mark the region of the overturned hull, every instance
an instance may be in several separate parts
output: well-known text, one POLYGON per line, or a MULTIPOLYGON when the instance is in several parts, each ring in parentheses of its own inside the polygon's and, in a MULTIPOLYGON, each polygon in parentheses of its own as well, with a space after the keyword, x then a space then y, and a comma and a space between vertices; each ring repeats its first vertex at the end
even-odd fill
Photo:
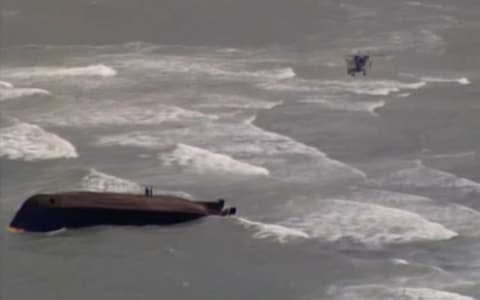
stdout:
POLYGON ((129 194, 87 192, 68 192, 70 193, 46 194, 34 195, 25 201, 10 224, 9 230, 15 232, 21 231, 40 232, 56 231, 65 228, 79 228, 100 225, 129 225, 133 226, 152 225, 169 225, 192 221, 211 215, 227 216, 235 213, 235 208, 224 208, 224 200, 213 202, 197 202, 173 196, 134 195, 129 194))

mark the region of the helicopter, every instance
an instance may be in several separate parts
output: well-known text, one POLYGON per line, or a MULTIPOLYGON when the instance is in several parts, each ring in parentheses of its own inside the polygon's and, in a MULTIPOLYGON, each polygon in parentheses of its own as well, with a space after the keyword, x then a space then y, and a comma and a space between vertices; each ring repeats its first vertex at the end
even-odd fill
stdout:
POLYGON ((362 73, 364 77, 365 76, 367 75, 367 70, 371 69, 372 65, 371 57, 370 54, 366 53, 364 54, 360 53, 356 53, 354 54, 348 55, 344 58, 347 64, 347 74, 353 77, 358 73, 362 73))

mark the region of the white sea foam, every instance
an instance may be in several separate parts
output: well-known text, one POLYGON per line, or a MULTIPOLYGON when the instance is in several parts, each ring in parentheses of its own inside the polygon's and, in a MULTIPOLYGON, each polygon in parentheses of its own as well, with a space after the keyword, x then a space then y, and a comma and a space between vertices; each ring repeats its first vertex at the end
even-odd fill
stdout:
POLYGON ((105 77, 109 77, 117 75, 117 71, 111 67, 102 64, 93 65, 76 67, 33 67, 11 68, 4 68, 0 73, 3 77, 9 78, 28 79, 34 77, 56 77, 60 78, 65 77, 86 76, 105 77))
POLYGON ((247 228, 255 230, 253 237, 259 239, 272 239, 277 241, 281 243, 285 243, 292 240, 304 239, 308 239, 309 235, 303 231, 291 228, 277 224, 273 224, 257 222, 249 220, 245 218, 237 218, 238 222, 247 228))
POLYGON ((63 158, 74 158, 78 156, 75 147, 68 141, 52 133, 46 131, 42 128, 36 125, 20 122, 16 122, 12 125, 0 129, 0 157, 6 157, 13 160, 21 160, 30 161, 63 158))
MULTIPOLYGON (((101 105, 90 104, 83 107, 75 107, 71 110, 48 112, 44 114, 35 116, 35 122, 62 126, 85 127, 108 125, 127 125, 131 124, 142 125, 151 125, 158 124, 169 121, 174 121, 198 119, 204 119, 208 120, 217 119, 218 117, 214 115, 209 115, 194 111, 188 110, 178 107, 158 104, 146 107, 134 106, 130 106, 122 103, 108 102, 101 105)), ((71 109, 71 107, 66 107, 66 109, 71 109)))
POLYGON ((424 3, 416 1, 408 1, 404 3, 407 5, 420 7, 431 8, 441 10, 445 9, 446 8, 442 5, 438 4, 432 4, 424 3))
POLYGON ((480 183, 465 178, 459 177, 450 173, 426 167, 421 161, 416 161, 415 166, 399 170, 377 180, 376 182, 381 185, 392 186, 403 186, 426 187, 430 187, 470 189, 476 191, 480 191, 480 183))
POLYGON ((392 262, 396 265, 409 265, 410 263, 406 260, 398 258, 394 258, 393 260, 392 258, 392 262))
POLYGON ((4 81, 0 81, 0 88, 13 88, 14 86, 14 85, 8 82, 4 81))
POLYGON ((381 285, 360 285, 358 286, 352 286, 340 289, 330 289, 329 294, 333 296, 333 300, 387 300, 385 299, 394 300, 475 300, 474 298, 450 292, 427 288, 397 287, 389 287, 381 285))
POLYGON ((201 173, 222 173, 242 175, 269 175, 269 171, 265 168, 246 163, 235 159, 227 155, 216 153, 203 149, 183 144, 178 144, 173 151, 169 153, 161 154, 160 158, 165 165, 176 165, 190 168, 196 172, 201 173))
MULTIPOLYGON (((227 145, 222 147, 226 152, 237 153, 240 155, 245 155, 245 151, 248 155, 263 155, 274 156, 288 154, 297 154, 311 157, 316 161, 309 164, 310 169, 314 165, 319 164, 316 175, 320 175, 324 179, 331 178, 347 177, 366 178, 366 174, 360 170, 342 162, 332 159, 316 148, 301 143, 289 137, 272 132, 266 131, 258 127, 251 123, 246 123, 240 132, 241 136, 238 137, 234 136, 236 143, 227 145)), ((231 136, 235 129, 235 127, 226 134, 231 136)), ((303 175, 298 174, 299 178, 303 175)))
POLYGON ((132 59, 122 62, 123 66, 129 69, 138 70, 158 70, 164 73, 184 74, 190 76, 200 76, 205 75, 219 77, 238 78, 242 78, 246 79, 250 78, 275 79, 285 79, 297 76, 292 68, 281 68, 254 70, 248 70, 239 64, 229 63, 223 60, 202 57, 196 58, 185 56, 166 56, 157 59, 147 58, 138 58, 132 59))
POLYGON ((195 105, 195 107, 208 108, 223 108, 246 109, 266 109, 266 110, 274 108, 274 107, 282 104, 282 101, 269 101, 237 95, 227 95, 215 94, 213 95, 208 95, 202 102, 195 105))
MULTIPOLYGON (((88 174, 82 178, 81 188, 88 191, 103 192, 131 193, 140 194, 144 194, 144 187, 136 182, 126 179, 107 174, 96 170, 97 169, 90 169, 88 174)), ((185 192, 179 191, 172 191, 160 189, 155 189, 155 194, 164 195, 169 195, 176 196, 188 199, 193 200, 193 196, 185 192)))
POLYGON ((480 232, 477 228, 480 228, 480 212, 464 206, 454 203, 440 203, 426 197, 415 195, 382 190, 364 189, 357 189, 346 198, 364 203, 368 203, 405 210, 417 214, 430 221, 441 224, 463 235, 478 236, 480 232))
POLYGON ((43 89, 33 88, 1 88, 0 86, 0 101, 4 101, 5 100, 18 98, 36 95, 40 95, 47 96, 51 95, 49 91, 43 89))
POLYGON ((437 154, 434 154, 429 157, 440 158, 462 158, 466 157, 475 156, 476 155, 476 151, 470 151, 466 152, 450 153, 437 154))
POLYGON ((412 299, 435 300, 476 300, 472 298, 455 293, 437 290, 426 288, 400 288, 396 290, 396 294, 402 295, 406 295, 412 299))
POLYGON ((425 76, 427 77, 421 77, 421 80, 428 82, 437 83, 444 83, 455 82, 461 85, 467 85, 471 84, 470 80, 469 79, 465 77, 457 78, 449 78, 435 77, 431 77, 425 76))
POLYGON ((399 98, 406 98, 410 96, 412 94, 408 93, 401 93, 396 96, 399 98))
POLYGON ((358 84, 354 84, 346 85, 346 88, 350 90, 351 92, 359 94, 375 95, 377 96, 388 95, 392 93, 392 92, 396 92, 407 89, 411 89, 415 90, 425 86, 425 82, 408 83, 404 83, 393 81, 381 81, 375 82, 375 81, 370 84, 363 85, 362 83, 358 84))
POLYGON ((386 244, 398 244, 419 241, 445 240, 455 237, 456 233, 437 223, 431 222, 414 213, 399 209, 386 207, 380 205, 333 199, 329 199, 307 204, 301 203, 287 207, 288 213, 292 216, 280 224, 306 233, 312 238, 332 242, 342 242, 347 241, 362 244, 368 247, 380 247, 386 244))
POLYGON ((382 101, 362 102, 352 102, 340 99, 334 99, 330 100, 322 99, 306 99, 299 102, 306 103, 310 103, 319 104, 326 108, 334 110, 339 110, 359 112, 369 112, 372 116, 377 116, 376 109, 383 107, 385 105, 385 101, 381 100, 382 101))
POLYGON ((351 81, 328 80, 326 81, 302 80, 294 80, 290 82, 273 82, 263 83, 258 86, 270 90, 306 92, 340 93, 345 92, 357 94, 362 94, 376 96, 386 96, 392 93, 404 90, 414 90, 425 86, 426 82, 423 81, 411 83, 387 80, 373 80, 351 81))
POLYGON ((469 79, 467 78, 459 78, 461 79, 457 79, 457 81, 458 83, 463 85, 467 85, 471 83, 469 79))
POLYGON ((280 69, 276 69, 261 71, 242 72, 239 74, 249 76, 255 76, 264 78, 264 77, 268 78, 281 79, 285 79, 292 78, 296 76, 296 74, 292 68, 278 68, 280 69))
POLYGON ((90 169, 89 173, 82 179, 82 188, 89 191, 106 192, 135 193, 142 193, 143 189, 141 185, 129 180, 117 177, 100 172, 95 169, 90 169))
POLYGON ((286 180, 314 180, 327 183, 340 179, 351 180, 363 179, 367 177, 362 171, 342 162, 329 158, 326 154, 313 147, 298 142, 288 137, 261 129, 250 123, 242 122, 237 124, 221 122, 201 122, 195 126, 187 128, 173 128, 160 131, 141 131, 101 137, 97 143, 101 145, 126 145, 159 149, 176 143, 188 144, 214 152, 223 154, 240 159, 245 162, 252 165, 261 165, 277 176, 286 180), (295 165, 285 169, 285 160, 287 156, 297 156, 303 158, 295 165), (291 169, 295 167, 295 173, 291 169))

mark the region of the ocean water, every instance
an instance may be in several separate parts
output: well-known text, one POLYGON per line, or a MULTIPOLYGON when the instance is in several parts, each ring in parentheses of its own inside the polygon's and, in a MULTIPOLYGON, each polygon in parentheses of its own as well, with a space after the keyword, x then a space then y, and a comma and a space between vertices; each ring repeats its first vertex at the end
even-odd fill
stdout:
POLYGON ((24 199, 33 193, 78 190, 141 192, 143 184, 154 185, 156 193, 174 193, 191 199, 212 200, 223 198, 238 209, 238 217, 212 218, 174 227, 99 227, 48 234, 1 234, 1 299, 149 299, 458 300, 480 300, 480 51, 480 2, 475 0, 366 1, 270 1, 106 1, 12 1, 1 2, 0 99, 1 226, 5 229, 24 199), (373 56, 373 68, 368 76, 347 77, 343 57, 355 51, 368 51, 373 56))

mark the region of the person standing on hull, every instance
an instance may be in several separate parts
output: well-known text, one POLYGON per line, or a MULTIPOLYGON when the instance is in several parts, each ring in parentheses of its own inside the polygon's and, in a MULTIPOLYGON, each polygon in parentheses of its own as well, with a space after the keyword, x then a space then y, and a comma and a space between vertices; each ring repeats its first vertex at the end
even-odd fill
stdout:
POLYGON ((150 186, 145 186, 145 196, 150 197, 154 196, 153 195, 153 188, 150 186))

